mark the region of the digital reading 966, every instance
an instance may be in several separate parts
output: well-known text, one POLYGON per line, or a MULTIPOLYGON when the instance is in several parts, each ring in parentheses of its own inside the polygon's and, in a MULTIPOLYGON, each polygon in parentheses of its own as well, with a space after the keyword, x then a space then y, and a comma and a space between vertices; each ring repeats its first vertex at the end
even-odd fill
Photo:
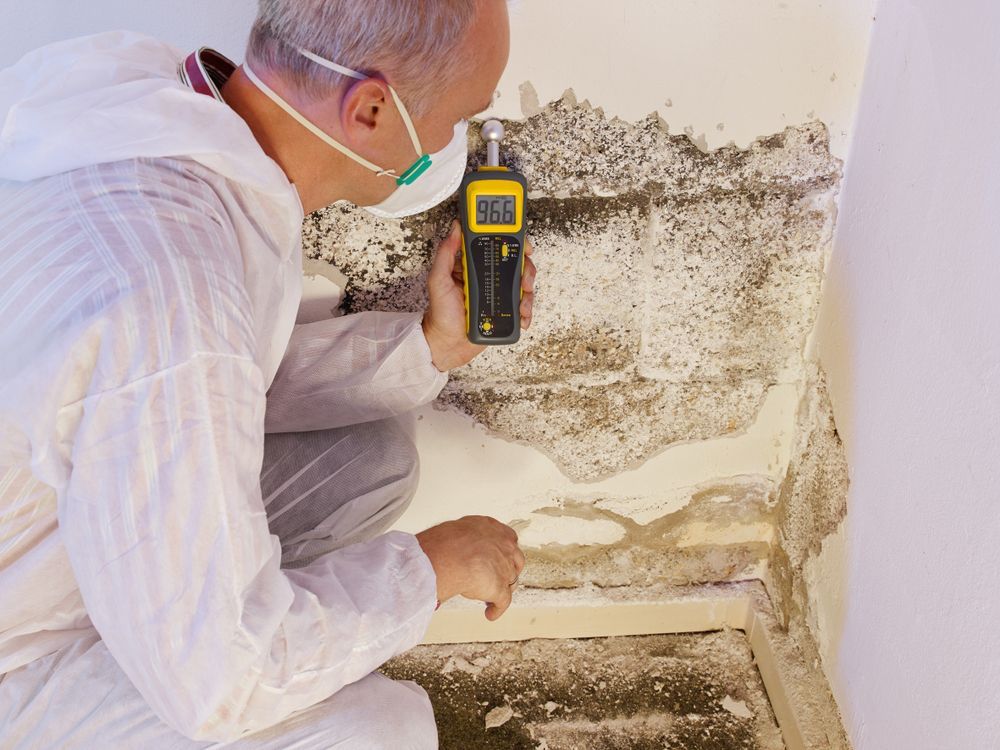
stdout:
POLYGON ((515 221, 515 195, 489 195, 487 196, 479 196, 476 200, 476 220, 479 225, 513 225, 515 221))

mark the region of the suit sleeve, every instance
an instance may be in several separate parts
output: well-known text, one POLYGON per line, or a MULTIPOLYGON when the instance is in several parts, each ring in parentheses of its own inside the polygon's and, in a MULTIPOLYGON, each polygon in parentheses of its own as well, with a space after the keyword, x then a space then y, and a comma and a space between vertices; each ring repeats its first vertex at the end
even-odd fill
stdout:
POLYGON ((442 389, 448 378, 434 366, 421 326, 421 315, 410 313, 363 312, 296 326, 269 392, 265 428, 267 432, 288 432, 331 428, 394 416, 432 401, 442 389))

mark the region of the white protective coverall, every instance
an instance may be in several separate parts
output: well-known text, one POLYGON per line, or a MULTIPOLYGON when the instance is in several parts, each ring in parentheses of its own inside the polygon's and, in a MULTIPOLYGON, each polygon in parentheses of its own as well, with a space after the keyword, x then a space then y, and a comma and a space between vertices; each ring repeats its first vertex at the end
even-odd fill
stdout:
POLYGON ((303 212, 296 191, 238 116, 223 103, 184 87, 176 73, 184 53, 142 35, 116 32, 55 44, 29 54, 0 78, 0 747, 190 748, 195 747, 437 747, 430 704, 420 687, 371 674, 382 662, 420 642, 435 606, 435 573, 413 535, 383 531, 409 501, 416 475, 411 442, 387 426, 390 419, 434 398, 447 378, 434 367, 416 315, 372 312, 296 326, 301 283, 300 228, 303 212))

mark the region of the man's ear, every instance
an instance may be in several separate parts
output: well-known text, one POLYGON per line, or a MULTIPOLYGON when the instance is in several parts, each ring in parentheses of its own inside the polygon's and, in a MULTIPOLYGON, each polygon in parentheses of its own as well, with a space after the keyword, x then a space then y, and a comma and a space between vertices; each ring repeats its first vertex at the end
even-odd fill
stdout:
POLYGON ((354 81, 346 90, 342 99, 341 116, 341 125, 346 133, 361 135, 360 130, 366 133, 375 129, 379 123, 380 118, 384 115, 389 94, 387 85, 380 80, 373 78, 354 81))

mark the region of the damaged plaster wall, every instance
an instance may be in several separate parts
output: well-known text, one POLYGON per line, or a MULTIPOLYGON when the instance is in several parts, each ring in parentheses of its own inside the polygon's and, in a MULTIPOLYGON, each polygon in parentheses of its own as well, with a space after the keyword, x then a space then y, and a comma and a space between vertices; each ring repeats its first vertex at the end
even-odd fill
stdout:
MULTIPOLYGON (((465 513, 485 513, 516 525, 531 562, 522 580, 533 586, 616 585, 664 580, 676 584, 764 577, 776 538, 779 496, 797 437, 799 405, 808 386, 802 351, 812 326, 833 226, 840 157, 845 154, 871 17, 871 1, 826 5, 758 2, 732 13, 713 1, 685 7, 637 0, 617 14, 600 2, 515 3, 512 15, 512 56, 492 114, 512 117, 503 154, 526 173, 531 187, 530 230, 540 270, 534 326, 517 347, 490 351, 454 374, 438 404, 421 412, 417 428, 423 470, 418 496, 398 527, 410 531, 465 513), (578 33, 573 42, 556 35, 540 46, 537 36, 571 16, 578 33), (550 104, 553 77, 592 96, 599 110, 569 93, 550 104), (700 51, 677 56, 696 37, 700 51)), ((344 310, 422 308, 429 255, 455 209, 451 205, 404 222, 377 222, 357 210, 337 206, 309 218, 304 229, 312 281, 330 278, 346 291, 344 310)))
MULTIPOLYGON (((791 31, 785 3, 755 3, 756 19, 728 17, 710 2, 682 9, 663 3, 630 2, 621 20, 609 18, 605 3, 573 3, 581 44, 557 44, 558 54, 525 76, 523 61, 538 58, 539 46, 517 49, 567 3, 519 5, 513 15, 513 59, 492 114, 510 117, 504 155, 527 175, 531 187, 530 230, 540 271, 534 326, 517 347, 490 351, 453 376, 439 403, 421 412, 417 426, 422 465, 421 489, 398 528, 411 531, 466 513, 490 514, 516 526, 530 562, 521 579, 526 586, 681 584, 760 578, 766 581, 780 617, 811 664, 828 666, 834 649, 842 563, 841 535, 846 468, 821 373, 805 353, 815 319, 836 213, 836 198, 871 19, 871 1, 820 8, 802 4, 791 31), (698 39, 703 65, 667 58, 690 43, 673 37, 698 39), (600 109, 553 88, 552 77, 591 97, 600 109), (673 44, 642 42, 651 29, 671 35, 673 44), (788 69, 802 75, 801 88, 787 78, 788 69), (620 42, 608 41, 608 28, 619 30, 620 42), (604 41, 587 42, 596 27, 604 41), (686 35, 695 26, 713 33, 686 35), (740 92, 761 93, 750 102, 740 92)), ((429 215, 398 223, 377 223, 356 211, 335 207, 306 222, 306 248, 314 270, 339 266, 346 309, 421 309, 427 261, 455 206, 446 206, 429 215)), ((831 747, 846 744, 831 723, 831 747)))
MULTIPOLYGON (((786 475, 781 483, 775 508, 776 535, 764 581, 780 624, 789 631, 807 664, 819 666, 829 675, 836 660, 836 636, 844 586, 842 532, 847 510, 849 475, 846 453, 835 421, 825 374, 811 356, 806 365, 794 444, 786 475)), ((839 736, 838 743, 830 741, 830 747, 843 747, 839 736)))
MULTIPOLYGON (((655 115, 630 125, 567 95, 523 122, 509 125, 506 151, 531 184, 529 229, 540 269, 535 322, 516 347, 489 349, 467 367, 453 372, 437 406, 465 416, 467 436, 490 435, 492 456, 461 463, 475 470, 491 462, 508 469, 524 462, 501 459, 495 438, 527 447, 549 461, 564 479, 514 487, 509 476, 492 483, 474 471, 465 487, 510 491, 492 504, 462 502, 452 515, 481 511, 516 522, 532 563, 523 580, 535 586, 618 585, 664 581, 680 584, 759 577, 770 555, 777 490, 784 473, 795 415, 774 402, 796 397, 804 345, 817 308, 822 272, 831 237, 840 164, 830 154, 825 126, 807 122, 739 149, 730 146, 705 153, 685 135, 672 135, 655 115), (658 481, 614 483, 617 476, 640 473, 672 444, 722 442, 720 453, 761 438, 757 420, 776 422, 775 411, 784 424, 762 436, 772 444, 760 457, 728 471, 724 461, 687 478, 659 469, 658 481), (567 142, 558 133, 573 133, 574 159, 566 158, 567 142)), ((344 310, 422 310, 428 259, 456 209, 452 202, 428 214, 398 222, 381 222, 352 207, 334 207, 311 217, 305 232, 307 254, 337 267, 346 277, 344 310)), ((445 427, 423 441, 425 461, 442 450, 445 427)), ((434 521, 425 507, 418 516, 423 524, 434 521)))
MULTIPOLYGON (((871 15, 871 2, 838 5, 836 10, 804 2, 790 20, 786 3, 754 3, 758 17, 724 16, 712 1, 695 7, 630 2, 619 20, 603 2, 572 3, 582 33, 575 43, 560 41, 551 52, 519 48, 564 1, 548 4, 518 4, 513 17, 514 53, 493 114, 512 116, 503 154, 528 177, 530 230, 540 271, 534 326, 516 347, 491 350, 454 374, 437 404, 418 414, 417 433, 422 462, 420 490, 398 528, 411 531, 467 513, 483 513, 515 525, 530 562, 521 579, 528 586, 683 584, 760 578, 766 581, 782 620, 817 664, 831 647, 826 575, 837 572, 835 541, 843 507, 846 472, 821 373, 804 353, 815 319, 836 216, 836 200, 871 15), (673 37, 704 28, 702 53, 719 39, 740 40, 696 69, 653 59, 674 54, 646 39, 651 27, 673 37), (558 70, 575 60, 560 80, 591 96, 598 109, 569 92, 555 99, 547 64, 537 91, 517 67, 540 56, 558 70), (762 92, 760 102, 746 102, 725 81, 762 92), (593 71, 588 56, 605 61, 607 79, 593 71), (588 34, 597 26, 604 36, 598 53, 588 34), (810 85, 797 88, 783 71, 791 69, 810 85)), ((342 311, 423 309, 427 261, 456 208, 452 204, 401 222, 380 222, 353 208, 336 206, 308 218, 303 237, 312 281, 331 281, 344 291, 342 311)), ((476 154, 481 146, 474 130, 469 139, 476 154)))
MULTIPOLYGON (((572 480, 597 480, 636 465, 673 442, 703 439, 744 430, 756 415, 767 389, 793 374, 817 305, 823 264, 830 239, 839 166, 828 154, 825 129, 818 122, 790 129, 740 150, 730 147, 703 154, 686 136, 670 136, 653 117, 633 125, 606 119, 601 112, 567 98, 524 122, 509 125, 507 143, 531 187, 528 229, 541 271, 535 296, 539 315, 517 346, 490 348, 465 368, 454 371, 441 401, 467 414, 496 434, 543 449, 572 480), (563 145, 547 133, 574 131, 577 158, 565 160, 563 145)), ((347 276, 345 310, 424 310, 424 287, 430 255, 458 208, 451 202, 427 215, 387 225, 350 206, 315 214, 306 231, 308 254, 329 261, 347 276)))

